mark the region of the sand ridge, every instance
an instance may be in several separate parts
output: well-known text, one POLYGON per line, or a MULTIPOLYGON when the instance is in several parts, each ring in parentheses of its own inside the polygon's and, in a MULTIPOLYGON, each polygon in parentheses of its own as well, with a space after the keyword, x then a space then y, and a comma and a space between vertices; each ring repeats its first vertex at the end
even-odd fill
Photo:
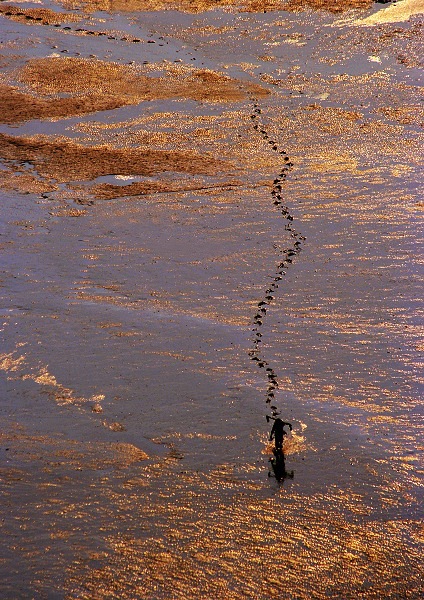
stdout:
POLYGON ((199 13, 218 8, 238 10, 246 12, 289 11, 294 11, 311 9, 328 11, 333 13, 342 12, 355 8, 363 9, 372 7, 372 0, 184 0, 178 1, 172 0, 67 0, 62 0, 62 4, 69 9, 81 8, 89 12, 100 10, 115 12, 155 11, 168 10, 177 10, 194 13, 199 13))
POLYGON ((415 15, 424 14, 424 0, 401 0, 403 1, 388 6, 374 14, 362 19, 358 19, 352 24, 357 25, 369 26, 390 23, 402 22, 406 21, 415 15))
POLYGON ((122 98, 110 96, 104 96, 96 94, 87 94, 83 96, 63 98, 53 98, 39 97, 21 91, 15 86, 0 84, 0 93, 2 97, 2 109, 0 118, 1 122, 8 124, 14 124, 36 119, 57 119, 86 114, 88 113, 114 109, 123 106, 123 102, 122 98))
POLYGON ((29 60, 23 68, 13 75, 21 86, 26 86, 30 94, 14 85, 3 83, 0 90, 3 98, 3 108, 0 118, 3 123, 16 123, 33 119, 58 118, 108 110, 145 101, 167 99, 191 99, 196 101, 217 102, 236 102, 244 99, 253 91, 260 96, 266 96, 269 92, 260 85, 235 80, 223 74, 204 69, 187 68, 170 65, 161 77, 152 77, 145 74, 142 69, 100 60, 69 57, 49 57, 29 60))
POLYGON ((189 98, 194 100, 229 101, 236 101, 246 97, 246 91, 242 83, 222 74, 205 69, 179 69, 174 66, 164 77, 152 78, 144 74, 138 69, 129 65, 125 66, 92 59, 51 57, 53 58, 30 60, 18 78, 38 91, 53 93, 81 93, 88 88, 100 94, 109 94, 123 96, 133 102, 145 99, 189 98))
POLYGON ((7 4, 2 2, 0 5, 0 15, 2 15, 16 21, 23 22, 26 24, 47 25, 57 25, 63 22, 78 22, 83 18, 80 14, 72 13, 56 12, 50 9, 37 7, 33 8, 24 8, 21 6, 15 6, 12 4, 7 4))
POLYGON ((212 174, 227 167, 226 163, 211 157, 204 157, 191 152, 166 151, 111 148, 107 146, 88 147, 69 141, 53 141, 47 137, 35 136, 30 138, 9 136, 0 134, 0 156, 7 161, 24 161, 31 164, 41 177, 48 179, 53 178, 60 182, 65 182, 71 180, 86 180, 93 179, 106 174, 125 174, 150 175, 169 170, 190 173, 212 174))

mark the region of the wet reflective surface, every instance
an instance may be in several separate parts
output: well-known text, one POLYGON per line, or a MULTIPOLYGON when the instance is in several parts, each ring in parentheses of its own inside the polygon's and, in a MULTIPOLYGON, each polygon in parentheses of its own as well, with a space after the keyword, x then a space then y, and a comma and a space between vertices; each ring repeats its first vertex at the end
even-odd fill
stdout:
POLYGON ((407 598, 422 597, 422 208, 422 109, 419 80, 422 18, 406 3, 351 12, 316 12, 317 2, 290 2, 285 12, 275 3, 226 4, 204 13, 211 3, 190 3, 185 13, 167 9, 170 3, 121 3, 85 2, 1 3, 1 91, 4 104, 0 127, 1 183, 1 378, 0 491, 2 497, 0 579, 1 598, 407 598), (280 453, 268 436, 276 416, 293 424, 280 453))

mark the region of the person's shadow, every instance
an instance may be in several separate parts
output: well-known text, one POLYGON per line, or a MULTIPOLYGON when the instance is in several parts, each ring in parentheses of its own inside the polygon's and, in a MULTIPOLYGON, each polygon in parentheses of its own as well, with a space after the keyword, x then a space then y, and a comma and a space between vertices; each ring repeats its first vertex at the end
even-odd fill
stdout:
POLYGON ((274 457, 269 459, 271 466, 272 470, 269 471, 268 476, 274 475, 275 479, 280 483, 284 482, 285 479, 294 479, 294 471, 287 471, 285 464, 285 457, 282 450, 273 449, 274 457))

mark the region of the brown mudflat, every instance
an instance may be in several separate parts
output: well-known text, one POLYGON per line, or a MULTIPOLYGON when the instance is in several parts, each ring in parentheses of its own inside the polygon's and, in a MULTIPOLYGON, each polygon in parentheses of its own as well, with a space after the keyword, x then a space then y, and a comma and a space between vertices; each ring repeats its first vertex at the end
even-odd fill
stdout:
POLYGON ((82 14, 58 12, 44 8, 25 8, 20 5, 16 6, 11 3, 0 3, 0 15, 2 15, 16 21, 25 22, 25 24, 35 24, 52 25, 62 23, 78 22, 82 19, 82 14))
POLYGON ((146 75, 139 69, 99 60, 75 58, 50 57, 42 59, 31 59, 16 75, 17 83, 26 87, 27 92, 12 85, 1 85, 2 105, 0 120, 5 123, 16 123, 33 119, 59 118, 107 110, 151 100, 178 98, 212 102, 233 102, 246 98, 250 92, 258 96, 266 96, 269 92, 261 85, 241 82, 219 73, 203 69, 184 68, 175 66, 169 67, 166 74, 160 78, 146 75))
POLYGON ((23 161, 31 163, 41 177, 48 179, 53 178, 60 182, 76 179, 81 180, 93 179, 106 174, 121 173, 143 175, 153 175, 167 170, 191 173, 214 174, 217 170, 225 168, 224 162, 214 158, 204 157, 188 152, 151 150, 147 151, 132 149, 111 148, 107 146, 88 147, 69 141, 53 141, 47 138, 37 137, 25 138, 0 135, 0 156, 4 159, 10 161, 23 161))
POLYGON ((81 8, 89 12, 101 10, 116 12, 175 10, 197 13, 218 8, 232 8, 247 12, 258 12, 278 10, 296 11, 310 8, 335 12, 341 12, 356 8, 368 8, 372 6, 372 0, 183 0, 179 2, 175 0, 73 0, 62 0, 62 4, 68 8, 81 8))

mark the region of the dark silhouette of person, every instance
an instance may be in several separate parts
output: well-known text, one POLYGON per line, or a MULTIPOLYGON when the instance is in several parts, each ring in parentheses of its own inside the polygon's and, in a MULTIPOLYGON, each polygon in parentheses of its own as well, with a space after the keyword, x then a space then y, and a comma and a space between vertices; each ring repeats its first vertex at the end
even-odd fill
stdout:
POLYGON ((284 435, 288 435, 284 428, 287 424, 291 432, 292 430, 292 426, 290 423, 286 422, 279 418, 276 418, 273 425, 269 438, 270 440, 275 439, 275 450, 276 454, 283 454, 283 443, 284 435))

